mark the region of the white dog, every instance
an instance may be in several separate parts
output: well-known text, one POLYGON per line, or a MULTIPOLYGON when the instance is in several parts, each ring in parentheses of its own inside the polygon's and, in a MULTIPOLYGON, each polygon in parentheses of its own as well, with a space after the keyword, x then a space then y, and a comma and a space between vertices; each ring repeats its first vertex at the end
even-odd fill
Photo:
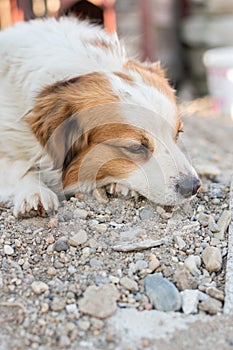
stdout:
POLYGON ((169 85, 159 64, 141 63, 128 59, 116 36, 107 34, 103 29, 72 18, 62 18, 58 21, 51 18, 21 23, 0 32, 0 201, 14 201, 14 215, 23 214, 33 209, 38 210, 42 207, 47 211, 57 209, 58 205, 58 196, 75 193, 79 191, 91 191, 96 188, 112 183, 120 184, 138 192, 154 202, 164 205, 171 205, 184 201, 197 193, 200 182, 194 170, 177 146, 177 138, 182 129, 182 122, 179 116, 173 90, 169 85))

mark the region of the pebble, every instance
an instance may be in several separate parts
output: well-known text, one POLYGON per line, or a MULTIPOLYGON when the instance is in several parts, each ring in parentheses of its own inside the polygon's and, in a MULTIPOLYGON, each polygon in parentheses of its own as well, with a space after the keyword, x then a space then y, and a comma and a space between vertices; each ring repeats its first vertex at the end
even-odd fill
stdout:
POLYGON ((152 273, 153 272, 160 266, 160 261, 155 257, 154 259, 149 262, 149 266, 148 266, 152 273))
POLYGON ((49 276, 56 276, 57 272, 55 268, 52 266, 49 267, 47 272, 49 276))
POLYGON ((143 220, 148 220, 153 218, 154 217, 154 213, 152 209, 148 207, 146 207, 141 209, 140 208, 139 215, 140 219, 143 220))
POLYGON ((103 319, 111 316, 116 310, 117 306, 116 301, 119 297, 119 293, 115 285, 109 284, 98 286, 89 286, 86 290, 82 299, 79 300, 78 304, 81 312, 89 315, 94 317, 103 319))
POLYGON ((57 297, 53 299, 50 306, 52 311, 58 312, 59 311, 63 310, 65 308, 66 304, 64 300, 60 298, 57 297))
POLYGON ((61 335, 59 339, 59 347, 61 348, 65 348, 69 347, 71 342, 70 341, 69 337, 66 335, 61 335))
POLYGON ((126 289, 130 291, 134 292, 138 291, 138 284, 133 280, 127 277, 124 277, 120 279, 120 284, 126 289))
POLYGON ((79 320, 78 323, 78 328, 83 331, 87 331, 90 327, 90 325, 91 325, 89 321, 85 320, 79 320))
POLYGON ((209 220, 208 227, 209 228, 211 232, 215 233, 220 231, 219 227, 216 223, 213 217, 214 216, 210 216, 209 220))
POLYGON ((214 315, 218 313, 222 312, 222 302, 213 298, 209 297, 209 298, 203 301, 199 304, 199 310, 205 311, 206 312, 212 315, 214 315))
POLYGON ((87 211, 83 209, 78 208, 74 210, 73 215, 75 218, 84 219, 86 219, 88 215, 88 212, 87 211))
POLYGON ((104 326, 104 322, 101 320, 93 317, 91 320, 91 325, 93 330, 99 330, 103 329, 104 326))
POLYGON ((4 245, 4 249, 3 249, 5 254, 8 255, 13 255, 14 254, 14 250, 10 245, 6 244, 4 245))
POLYGON ((179 294, 181 294, 182 306, 182 311, 187 315, 191 314, 195 314, 198 312, 197 305, 198 307, 199 297, 199 291, 197 290, 190 290, 186 289, 179 294))
POLYGON ((196 277, 194 277, 184 264, 183 266, 179 266, 175 272, 175 276, 176 284, 179 290, 182 291, 186 289, 196 289, 197 287, 197 281, 196 277))
POLYGON ((68 314, 74 313, 72 314, 74 314, 78 312, 78 309, 76 304, 74 303, 72 304, 70 304, 66 305, 66 310, 68 314))
POLYGON ((178 247, 181 251, 186 245, 186 242, 178 235, 174 235, 173 238, 175 243, 178 247))
POLYGON ((142 236, 146 234, 146 231, 143 229, 139 228, 135 228, 127 231, 120 232, 120 237, 123 239, 128 240, 132 240, 136 238, 137 237, 138 237, 142 236))
POLYGON ((184 264, 189 271, 190 271, 193 276, 199 276, 201 274, 199 268, 201 264, 201 260, 199 256, 195 255, 190 255, 184 262, 184 264))
POLYGON ((45 283, 41 281, 34 281, 31 285, 31 287, 34 293, 38 295, 43 293, 49 289, 48 285, 45 283))
POLYGON ((168 279, 164 278, 161 273, 156 273, 147 276, 144 280, 145 290, 146 294, 154 308, 161 311, 175 311, 180 309, 181 305, 181 298, 179 293, 175 285, 171 283, 168 279))
POLYGON ((202 212, 201 213, 197 215, 197 219, 199 222, 203 227, 207 227, 209 224, 210 215, 206 214, 202 212))
POLYGON ((85 243, 87 240, 88 239, 87 234, 85 230, 82 229, 78 231, 75 235, 70 238, 69 243, 72 246, 76 247, 85 243))
POLYGON ((206 269, 210 272, 217 272, 221 270, 222 266, 222 258, 221 251, 219 248, 210 246, 205 248, 202 254, 202 259, 205 265, 206 269))
POLYGON ((53 249, 58 252, 65 251, 67 251, 69 248, 69 244, 67 239, 60 239, 56 241, 53 246, 53 249))
POLYGON ((210 287, 206 288, 206 294, 207 294, 212 297, 218 300, 223 301, 224 301, 224 292, 214 287, 210 287))
POLYGON ((230 223, 231 219, 231 212, 228 210, 224 210, 218 220, 217 224, 219 228, 219 232, 216 235, 216 237, 222 240, 224 239, 225 235, 225 233, 230 223))

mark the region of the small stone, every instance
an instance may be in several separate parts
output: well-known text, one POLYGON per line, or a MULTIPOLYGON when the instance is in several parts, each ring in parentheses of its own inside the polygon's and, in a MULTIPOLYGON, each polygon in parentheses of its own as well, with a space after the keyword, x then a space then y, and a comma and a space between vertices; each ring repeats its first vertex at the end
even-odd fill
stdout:
POLYGON ((210 231, 214 233, 219 232, 219 230, 220 230, 218 225, 216 223, 213 217, 214 216, 210 216, 208 226, 210 230, 210 231))
POLYGON ((97 223, 99 224, 93 225, 92 224, 91 228, 99 233, 105 233, 107 230, 108 226, 106 224, 100 223, 101 224, 97 223))
POLYGON ((31 287, 34 293, 38 295, 43 293, 49 289, 48 285, 45 283, 41 281, 34 281, 31 285, 31 287))
POLYGON ((183 312, 187 315, 192 314, 196 314, 198 310, 197 309, 198 304, 199 300, 199 291, 197 290, 189 290, 187 289, 181 292, 182 308, 183 312))
POLYGON ((3 249, 5 254, 8 255, 13 255, 14 254, 14 250, 10 245, 6 244, 4 245, 4 249, 3 249))
POLYGON ((154 217, 154 213, 152 209, 148 207, 144 207, 146 208, 142 208, 139 212, 139 216, 141 220, 148 220, 153 218, 154 217))
POLYGON ((97 267, 101 265, 101 264, 97 259, 93 258, 91 258, 90 261, 90 265, 93 267, 97 267))
POLYGON ((136 271, 140 271, 147 268, 148 267, 148 263, 144 260, 137 260, 135 263, 135 267, 136 271))
POLYGON ((45 303, 42 303, 41 306, 40 312, 43 314, 47 313, 49 309, 49 304, 45 303))
POLYGON ((80 330, 85 331, 87 331, 90 327, 90 322, 85 320, 79 320, 78 322, 78 326, 80 330))
POLYGON ((77 271, 75 267, 71 265, 71 266, 68 267, 68 273, 72 275, 76 273, 77 271))
POLYGON ((120 232, 120 237, 123 239, 128 240, 132 240, 136 238, 137 237, 143 237, 146 233, 147 232, 143 229, 139 228, 135 228, 127 231, 120 232))
POLYGON ((103 329, 104 325, 104 322, 103 321, 96 318, 92 318, 91 321, 91 323, 93 330, 99 330, 103 329))
POLYGON ((224 210, 220 217, 219 218, 217 224, 219 228, 219 231, 215 236, 220 239, 223 240, 225 236, 225 233, 227 230, 231 220, 231 212, 228 210, 224 210))
POLYGON ((61 348, 65 348, 69 347, 71 342, 68 336, 66 335, 61 335, 59 339, 59 347, 61 348))
POLYGON ((224 292, 214 287, 210 287, 206 288, 206 294, 207 294, 212 297, 218 300, 223 301, 224 301, 224 292))
POLYGON ((88 239, 87 234, 85 230, 82 229, 78 231, 78 233, 71 237, 69 241, 70 245, 76 247, 85 243, 87 240, 88 239))
POLYGON ((202 212, 201 213, 197 215, 197 219, 199 222, 203 227, 207 227, 209 223, 210 215, 206 214, 202 212))
POLYGON ((56 274, 57 273, 55 268, 53 267, 49 267, 47 271, 48 275, 51 276, 55 276, 56 274))
POLYGON ((63 310, 65 308, 66 304, 64 300, 60 298, 57 297, 53 299, 51 303, 51 310, 57 312, 63 310))
POLYGON ((86 290, 82 299, 78 303, 80 311, 84 313, 94 317, 103 319, 111 316, 116 310, 117 306, 116 301, 119 297, 119 293, 115 285, 109 284, 98 286, 89 286, 86 290))
POLYGON ((149 266, 148 266, 152 273, 153 272, 160 266, 160 262, 156 257, 149 262, 149 266))
POLYGON ((222 302, 213 298, 209 297, 209 298, 203 301, 199 304, 199 310, 205 311, 206 312, 212 315, 222 312, 222 302))
POLYGON ((201 264, 201 260, 199 256, 195 255, 190 255, 184 262, 184 264, 189 271, 190 271, 193 276, 198 276, 200 275, 200 271, 199 268, 201 264))
POLYGON ((67 251, 69 248, 69 244, 67 240, 65 239, 60 239, 56 241, 53 246, 53 249, 58 252, 65 251, 67 251))
POLYGON ((165 278, 160 274, 157 273, 152 275, 148 275, 144 280, 145 290, 146 294, 154 308, 161 311, 175 311, 180 309, 181 305, 181 298, 179 293, 177 289, 169 280, 165 278))
POLYGON ((137 283, 133 280, 127 277, 124 277, 120 279, 120 284, 126 289, 130 291, 134 292, 138 291, 138 287, 137 283))
POLYGON ((73 214, 75 218, 84 219, 86 219, 88 215, 88 212, 87 211, 83 209, 78 208, 74 210, 73 214))
POLYGON ((74 314, 78 312, 78 309, 76 304, 74 303, 72 304, 70 304, 66 305, 66 309, 67 313, 70 313, 68 314, 73 313, 74 314))
POLYGON ((217 272, 221 270, 222 266, 222 257, 220 249, 216 247, 215 247, 210 246, 205 248, 202 254, 202 259, 205 265, 206 269, 210 272, 217 272))
POLYGON ((186 246, 186 242, 178 235, 174 235, 173 239, 174 239, 175 244, 177 245, 180 250, 181 250, 186 246))
POLYGON ((176 284, 179 290, 182 291, 186 289, 196 289, 197 287, 197 281, 196 277, 194 277, 188 269, 183 265, 183 266, 178 267, 176 271, 175 272, 175 276, 176 284))

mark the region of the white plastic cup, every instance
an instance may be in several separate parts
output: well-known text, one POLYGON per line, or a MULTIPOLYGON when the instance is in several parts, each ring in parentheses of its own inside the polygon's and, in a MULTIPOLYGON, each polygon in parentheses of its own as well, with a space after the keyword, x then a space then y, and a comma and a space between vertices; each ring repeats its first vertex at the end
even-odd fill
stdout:
POLYGON ((219 112, 225 115, 231 116, 233 120, 233 47, 224 47, 220 48, 217 48, 206 51, 203 58, 204 64, 206 68, 207 74, 207 83, 209 91, 213 99, 213 107, 219 112))

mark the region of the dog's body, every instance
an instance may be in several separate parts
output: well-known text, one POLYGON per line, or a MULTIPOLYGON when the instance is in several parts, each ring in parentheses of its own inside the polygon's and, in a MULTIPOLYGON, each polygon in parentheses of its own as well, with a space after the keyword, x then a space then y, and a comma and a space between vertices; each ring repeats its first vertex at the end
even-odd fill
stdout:
POLYGON ((181 128, 181 121, 178 115, 174 95, 158 64, 144 64, 128 59, 116 36, 109 35, 102 29, 72 18, 62 18, 58 21, 54 19, 32 21, 28 23, 21 23, 0 33, 0 201, 14 201, 14 215, 27 212, 42 206, 45 210, 56 209, 58 205, 57 195, 86 191, 112 183, 119 183, 139 192, 155 202, 163 204, 174 204, 190 197, 197 192, 199 182, 195 172, 176 145, 176 138, 181 128))

